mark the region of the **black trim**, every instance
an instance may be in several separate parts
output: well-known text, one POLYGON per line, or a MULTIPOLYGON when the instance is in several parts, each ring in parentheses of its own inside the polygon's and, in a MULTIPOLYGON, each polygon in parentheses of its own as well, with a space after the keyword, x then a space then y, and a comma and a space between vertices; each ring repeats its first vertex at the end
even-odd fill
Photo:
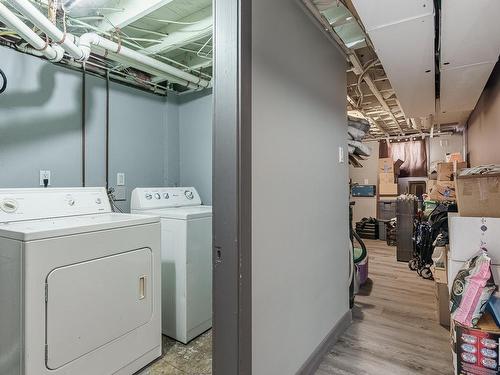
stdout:
POLYGON ((109 172, 109 136, 110 114, 110 81, 109 70, 106 73, 106 109, 105 130, 106 134, 105 135, 105 169, 106 189, 110 188, 109 187, 109 177, 110 179, 109 172))
POLYGON ((82 72, 82 110, 81 121, 82 143, 82 186, 85 187, 86 185, 86 72, 84 69, 82 72))

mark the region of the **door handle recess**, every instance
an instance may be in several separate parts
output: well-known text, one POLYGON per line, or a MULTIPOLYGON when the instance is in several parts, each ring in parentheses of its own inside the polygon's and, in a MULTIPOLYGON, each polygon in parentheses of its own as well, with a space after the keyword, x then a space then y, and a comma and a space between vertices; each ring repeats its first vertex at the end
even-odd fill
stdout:
POLYGON ((144 275, 139 278, 139 300, 142 300, 146 298, 146 284, 147 276, 144 275))

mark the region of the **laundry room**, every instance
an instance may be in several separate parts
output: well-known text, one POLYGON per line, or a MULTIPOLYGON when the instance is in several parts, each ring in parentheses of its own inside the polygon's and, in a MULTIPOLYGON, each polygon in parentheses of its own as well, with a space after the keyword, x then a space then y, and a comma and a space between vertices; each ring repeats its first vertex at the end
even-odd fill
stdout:
POLYGON ((0 0, 0 375, 384 375, 389 374, 500 375, 500 189, 500 2, 496 0, 202 0, 0 0))

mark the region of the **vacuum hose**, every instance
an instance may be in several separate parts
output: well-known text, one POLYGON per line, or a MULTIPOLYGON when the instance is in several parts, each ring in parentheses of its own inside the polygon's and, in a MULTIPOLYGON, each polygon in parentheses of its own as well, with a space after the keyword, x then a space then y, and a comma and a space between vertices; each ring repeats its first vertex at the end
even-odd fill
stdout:
POLYGON ((0 69, 0 76, 2 76, 2 87, 0 87, 0 94, 4 92, 7 87, 7 77, 3 71, 4 70, 0 69))
POLYGON ((2 78, 2 86, 0 88, 0 94, 2 94, 5 90, 7 87, 7 78, 4 72, 0 69, 0 75, 2 78))

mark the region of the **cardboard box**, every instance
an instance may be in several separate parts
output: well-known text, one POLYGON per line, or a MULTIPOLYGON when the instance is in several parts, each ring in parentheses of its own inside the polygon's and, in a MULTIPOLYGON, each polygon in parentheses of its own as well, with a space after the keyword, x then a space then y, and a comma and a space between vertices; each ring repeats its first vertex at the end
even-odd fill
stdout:
POLYGON ((394 163, 392 158, 380 158, 379 161, 379 173, 394 173, 394 163))
POLYGON ((439 163, 437 169, 437 179, 440 181, 453 181, 455 176, 456 172, 467 167, 466 163, 464 162, 456 163, 458 162, 451 162, 449 163, 439 163))
POLYGON ((500 217, 500 174, 494 174, 492 175, 462 176, 457 179, 457 197, 460 216, 479 217, 500 217))
POLYGON ((433 265, 432 264, 431 269, 433 276, 435 282, 438 283, 447 285, 448 283, 448 271, 446 266, 444 267, 437 267, 433 265))
POLYGON ((437 201, 455 201, 456 197, 455 182, 451 181, 437 181, 429 194, 429 199, 437 201))
POLYGON ((455 152, 457 153, 450 153, 446 155, 446 162, 455 162, 453 161, 459 162, 459 163, 464 161, 460 152, 455 152))
POLYGON ((431 194, 429 193, 431 192, 433 187, 437 184, 437 180, 428 180, 427 183, 427 194, 431 194))
MULTIPOLYGON (((380 158, 379 161, 379 174, 382 173, 392 173, 395 178, 399 177, 400 172, 400 168, 401 166, 404 162, 403 161, 398 159, 398 160, 394 162, 392 158, 380 158)), ((397 182, 396 180, 393 182, 397 182)))
POLYGON ((392 195, 390 196, 398 195, 398 184, 394 182, 394 177, 393 173, 380 173, 379 176, 379 195, 392 195))
POLYGON ((445 284, 436 282, 435 285, 436 309, 437 315, 437 320, 439 324, 446 327, 450 327, 450 309, 449 311, 450 300, 448 286, 445 284))
POLYGON ((455 349, 454 353, 456 362, 456 375, 496 375, 500 369, 499 362, 499 356, 500 330, 489 313, 485 313, 479 321, 476 328, 465 327, 453 321, 454 329, 455 349))

